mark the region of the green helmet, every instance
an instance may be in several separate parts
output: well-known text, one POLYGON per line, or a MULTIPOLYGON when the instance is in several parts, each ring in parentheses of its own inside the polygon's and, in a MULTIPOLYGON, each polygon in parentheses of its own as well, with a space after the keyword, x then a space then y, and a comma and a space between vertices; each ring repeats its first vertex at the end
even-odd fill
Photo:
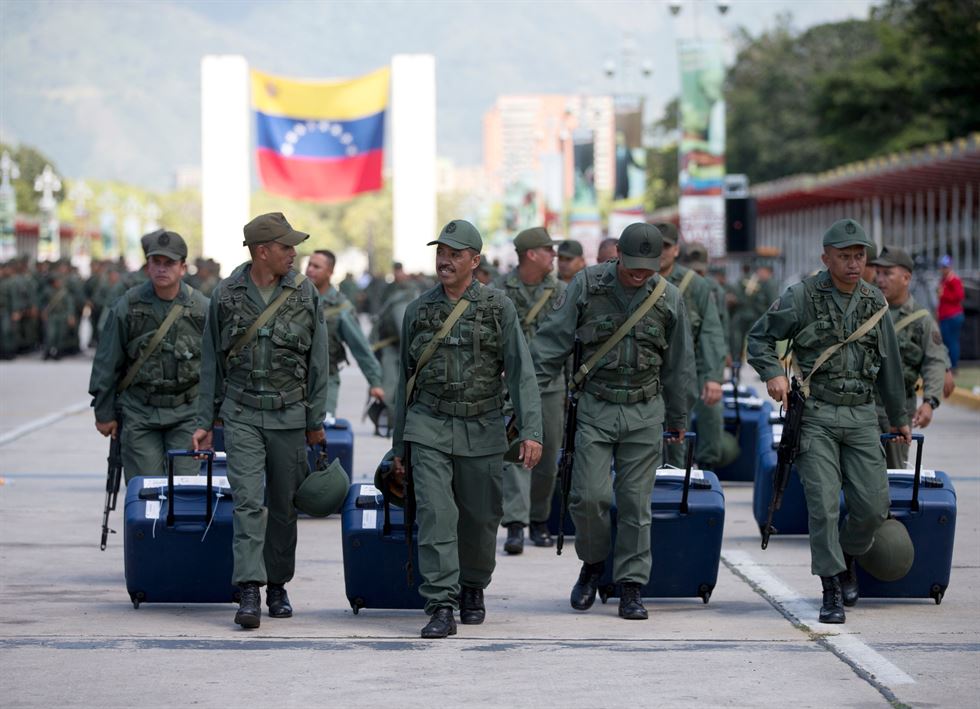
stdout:
POLYGON ((738 440, 733 434, 723 430, 721 440, 721 455, 717 465, 719 469, 726 466, 737 460, 740 454, 740 448, 738 440))
POLYGON ((314 517, 325 517, 339 511, 343 505, 349 486, 349 479, 339 460, 335 459, 325 466, 314 471, 304 480, 295 493, 294 502, 297 509, 304 513, 314 517))
POLYGON ((906 527, 895 518, 888 518, 876 533, 872 545, 868 552, 857 558, 859 564, 870 574, 879 580, 887 582, 896 581, 904 577, 912 567, 914 559, 914 547, 906 527))

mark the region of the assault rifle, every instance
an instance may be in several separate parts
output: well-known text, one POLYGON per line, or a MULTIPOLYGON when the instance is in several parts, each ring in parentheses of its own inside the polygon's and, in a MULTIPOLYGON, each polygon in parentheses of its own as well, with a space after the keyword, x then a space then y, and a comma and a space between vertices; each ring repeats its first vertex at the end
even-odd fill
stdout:
MULTIPOLYGON (((572 470, 575 450, 575 441, 577 426, 577 412, 579 393, 576 387, 570 379, 566 393, 565 424, 562 447, 558 467, 558 477, 560 484, 560 501, 558 527, 556 546, 557 555, 561 555, 564 543, 564 522, 567 510, 570 491, 572 470)), ((582 364, 582 342, 576 338, 573 353, 573 375, 578 371, 582 364)))
POLYGON ((115 437, 110 437, 106 486, 106 493, 102 523, 100 549, 104 551, 107 545, 107 538, 110 533, 116 532, 108 527, 109 513, 115 510, 122 476, 121 440, 122 434, 122 419, 118 412, 116 416, 117 426, 115 437))
POLYGON ((761 549, 766 550, 771 535, 777 531, 773 526, 774 513, 780 508, 794 461, 799 452, 803 412, 806 399, 798 380, 794 375, 788 397, 788 406, 784 414, 784 427, 777 451, 777 465, 773 473, 773 488, 765 526, 762 531, 761 549))

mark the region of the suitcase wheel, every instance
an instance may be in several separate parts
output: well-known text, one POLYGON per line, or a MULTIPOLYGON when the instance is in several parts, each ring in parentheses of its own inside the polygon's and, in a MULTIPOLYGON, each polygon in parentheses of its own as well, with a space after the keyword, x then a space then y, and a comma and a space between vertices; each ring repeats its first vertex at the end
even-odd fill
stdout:
POLYGON ((241 600, 241 592, 239 591, 235 591, 232 596, 232 602, 238 604, 240 604, 241 600))
POLYGON ((349 601, 354 615, 358 615, 361 608, 365 607, 364 599, 360 597, 357 597, 349 601))
POLYGON ((938 584, 934 584, 931 588, 931 596, 934 600, 937 605, 941 604, 944 594, 944 588, 938 584))
POLYGON ((138 609, 141 603, 141 602, 145 600, 145 593, 141 591, 131 595, 131 599, 134 607, 134 609, 138 609))
POLYGON ((713 586, 709 586, 706 584, 701 584, 698 590, 698 594, 701 598, 704 604, 708 603, 713 590, 713 586))
POLYGON ((615 589, 613 584, 609 584, 611 585, 600 586, 598 590, 598 594, 602 603, 602 604, 606 604, 608 599, 613 593, 615 589))

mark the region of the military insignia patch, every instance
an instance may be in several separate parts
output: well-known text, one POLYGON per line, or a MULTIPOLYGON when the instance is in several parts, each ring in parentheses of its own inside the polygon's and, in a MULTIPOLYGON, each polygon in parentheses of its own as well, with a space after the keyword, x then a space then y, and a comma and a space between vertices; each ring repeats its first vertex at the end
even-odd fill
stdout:
POLYGON ((566 294, 564 291, 555 301, 553 306, 553 310, 557 311, 564 305, 566 298, 566 294))
POLYGON ((932 339, 935 345, 942 345, 942 340, 939 331, 933 329, 932 335, 932 339))
POLYGON ((641 255, 648 255, 651 251, 651 247, 648 242, 644 241, 644 242, 640 244, 639 249, 641 255))
POLYGON ((445 231, 448 233, 454 233, 456 230, 456 225, 455 221, 452 221, 446 226, 445 231))
POLYGON ((170 237, 168 233, 165 232, 158 237, 158 244, 162 246, 167 246, 170 242, 170 237))
POLYGON ((848 222, 844 228, 845 232, 850 235, 856 233, 856 228, 853 222, 848 222))

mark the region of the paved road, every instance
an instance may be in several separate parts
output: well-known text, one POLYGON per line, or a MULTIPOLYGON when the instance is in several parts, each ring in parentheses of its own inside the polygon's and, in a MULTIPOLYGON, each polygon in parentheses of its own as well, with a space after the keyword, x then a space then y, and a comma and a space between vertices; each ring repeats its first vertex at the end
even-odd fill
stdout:
MULTIPOLYGON (((233 606, 130 605, 124 584, 121 535, 112 536, 106 553, 97 549, 107 444, 95 432, 89 410, 71 413, 85 396, 90 361, 81 358, 54 363, 20 360, 0 366, 0 676, 0 696, 5 707, 72 706, 319 706, 611 706, 615 705, 728 706, 977 706, 980 693, 980 443, 980 414, 944 405, 927 433, 926 464, 952 473, 958 490, 959 514, 952 580, 945 602, 862 600, 843 627, 815 624, 819 582, 809 574, 809 554, 804 538, 777 538, 763 554, 751 510, 751 488, 746 484, 726 484, 727 513, 722 567, 710 605, 687 599, 651 601, 649 622, 620 621, 614 602, 581 615, 568 608, 567 596, 579 568, 574 556, 531 547, 520 558, 500 554, 494 580, 487 593, 488 619, 483 626, 462 626, 456 639, 420 641, 421 612, 366 610, 354 617, 344 597, 339 518, 301 521, 297 577, 289 588, 297 615, 289 620, 264 619, 261 629, 248 633, 233 626, 233 606)), ((359 420, 367 386, 356 369, 345 369, 340 414, 355 422, 355 478, 367 480, 388 445, 359 420)))

